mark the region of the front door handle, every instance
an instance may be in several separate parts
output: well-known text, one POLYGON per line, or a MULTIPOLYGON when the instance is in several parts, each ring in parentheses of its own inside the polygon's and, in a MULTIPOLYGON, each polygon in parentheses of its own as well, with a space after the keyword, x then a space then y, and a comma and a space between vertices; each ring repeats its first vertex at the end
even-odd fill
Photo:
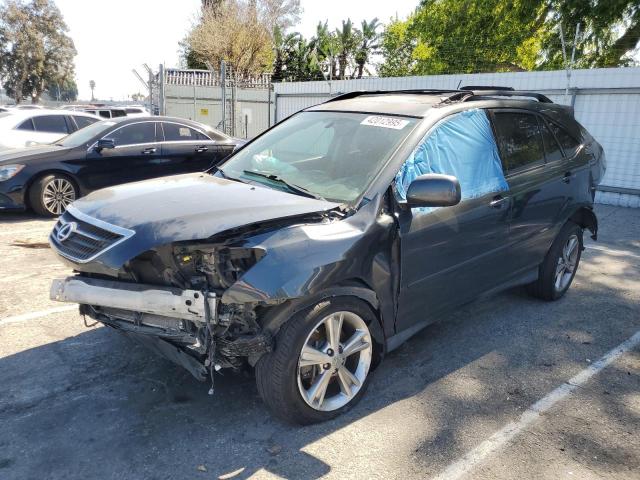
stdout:
POLYGON ((490 207, 498 209, 502 208, 503 205, 506 200, 506 198, 500 195, 496 195, 493 199, 489 204, 490 207))
POLYGON ((569 183, 570 183, 572 177, 572 173, 569 171, 565 173, 563 177, 563 182, 568 184, 569 183))
POLYGON ((198 153, 202 153, 208 151, 208 147, 206 146, 199 146, 195 148, 195 152, 198 153))
POLYGON ((152 147, 148 147, 150 148, 146 148, 140 152, 144 155, 147 155, 156 153, 157 149, 158 148, 152 147))

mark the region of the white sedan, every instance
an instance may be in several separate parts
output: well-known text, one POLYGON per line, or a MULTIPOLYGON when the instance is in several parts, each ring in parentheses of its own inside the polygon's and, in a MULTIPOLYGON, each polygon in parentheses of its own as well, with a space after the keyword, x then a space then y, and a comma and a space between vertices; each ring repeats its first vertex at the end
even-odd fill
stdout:
POLYGON ((26 110, 12 110, 0 114, 0 150, 12 148, 19 148, 35 144, 52 143, 67 135, 103 119, 100 117, 82 112, 40 109, 26 110))

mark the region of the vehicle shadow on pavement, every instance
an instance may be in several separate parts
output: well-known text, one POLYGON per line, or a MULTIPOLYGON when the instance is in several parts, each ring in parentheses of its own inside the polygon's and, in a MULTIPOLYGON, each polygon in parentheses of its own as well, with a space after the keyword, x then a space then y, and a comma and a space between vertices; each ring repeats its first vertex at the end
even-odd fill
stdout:
MULTIPOLYGON (((103 326, 0 359, 0 478, 53 478, 209 478, 227 474, 231 478, 247 478, 261 470, 286 478, 318 478, 329 473, 346 458, 355 463, 386 456, 388 447, 379 438, 408 443, 408 454, 416 471, 428 476, 475 445, 473 432, 485 432, 489 435, 586 366, 585 359, 595 359, 633 334, 639 328, 637 313, 638 266, 621 261, 610 274, 590 277, 588 273, 609 260, 600 252, 591 252, 589 262, 564 300, 550 304, 530 298, 519 289, 468 305, 445 321, 430 326, 389 356, 375 373, 367 394, 359 405, 334 421, 307 427, 290 426, 272 418, 260 400, 252 376, 228 373, 216 376, 215 396, 207 396, 208 385, 196 381, 185 371, 103 326), (633 289, 635 297, 620 289, 620 282, 633 289), (412 399, 410 409, 402 400, 412 399), (352 455, 342 449, 353 448, 352 455)), ((580 452, 607 449, 595 439, 582 440, 566 438, 580 452)), ((634 451, 630 450, 597 457, 601 465, 626 460, 634 451)), ((624 423, 624 411, 608 409, 614 424, 624 423)), ((22 323, 3 328, 20 331, 22 323)))

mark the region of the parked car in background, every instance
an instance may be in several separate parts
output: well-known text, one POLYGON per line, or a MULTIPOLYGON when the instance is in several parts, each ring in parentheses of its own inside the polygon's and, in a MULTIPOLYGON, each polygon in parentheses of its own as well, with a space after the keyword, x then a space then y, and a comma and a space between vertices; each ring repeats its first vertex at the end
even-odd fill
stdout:
POLYGON ((45 107, 41 105, 27 104, 20 104, 12 107, 13 109, 18 110, 37 110, 44 109, 45 107))
POLYGON ((81 312, 165 355, 201 380, 212 380, 219 369, 255 367, 258 391, 269 408, 284 420, 306 424, 331 419, 353 406, 364 394, 374 369, 388 352, 443 315, 485 294, 525 284, 532 295, 547 300, 560 299, 568 289, 579 265, 585 228, 596 238, 598 226, 593 207, 595 188, 606 171, 603 148, 573 117, 572 110, 536 93, 496 90, 467 89, 458 91, 351 92, 293 115, 239 149, 219 167, 207 173, 175 176, 100 190, 72 204, 49 235, 52 248, 77 274, 52 284, 51 299, 81 303, 81 312))
POLYGON ((60 110, 32 109, 14 110, 8 112, 0 113, 0 151, 12 148, 18 148, 40 143, 44 144, 54 142, 67 135, 101 120, 98 116, 82 112, 73 112, 60 110))
POLYGON ((128 116, 124 108, 99 107, 95 108, 84 108, 83 111, 91 114, 96 115, 104 119, 118 118, 128 116))
MULTIPOLYGON (((203 124, 177 118, 165 117, 151 117, 147 120, 126 118, 100 121, 63 138, 54 144, 5 151, 0 153, 0 209, 23 209, 30 207, 40 215, 60 215, 71 202, 93 190, 113 185, 180 173, 203 171, 227 157, 241 141, 233 139, 203 124)), ((63 112, 72 117, 80 112, 63 112)))
POLYGON ((118 108, 123 109, 128 117, 146 117, 151 116, 150 112, 142 106, 136 105, 131 106, 122 106, 118 108))

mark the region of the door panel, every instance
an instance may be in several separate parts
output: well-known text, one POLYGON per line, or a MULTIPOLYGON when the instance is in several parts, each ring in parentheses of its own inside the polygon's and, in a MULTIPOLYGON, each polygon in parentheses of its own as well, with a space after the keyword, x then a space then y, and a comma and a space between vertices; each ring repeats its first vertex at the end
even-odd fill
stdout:
POLYGON ((162 146, 162 157, 170 164, 171 172, 175 174, 204 171, 220 161, 225 156, 223 148, 202 133, 189 126, 173 122, 161 122, 164 139, 162 146))
POLYGON ((176 174, 203 171, 213 165, 219 154, 219 150, 214 141, 191 142, 162 142, 162 157, 168 164, 172 174, 176 174))
POLYGON ((507 191, 501 194, 493 193, 477 198, 465 200, 457 206, 440 208, 430 212, 421 212, 417 208, 403 213, 400 218, 400 226, 402 257, 402 269, 397 326, 398 332, 420 321, 434 322, 445 311, 473 299, 483 292, 500 284, 509 272, 507 253, 509 199, 507 191), (493 200, 501 197, 505 199, 497 205, 493 200))
POLYGON ((402 199, 414 178, 429 173, 455 175, 460 184, 462 200, 457 206, 438 208, 401 208, 399 215, 401 254, 401 274, 398 313, 395 330, 399 332, 419 322, 433 322, 444 312, 468 301, 504 282, 511 269, 508 254, 508 223, 511 200, 491 126, 485 111, 474 109, 449 116, 437 125, 416 148, 400 171, 396 180, 396 190, 402 199))
POLYGON ((493 111, 493 118, 502 157, 506 165, 507 173, 506 177, 512 197, 512 203, 509 224, 509 238, 510 250, 509 254, 514 272, 534 267, 541 262, 549 246, 549 239, 553 234, 553 226, 564 201, 565 193, 562 189, 558 190, 555 180, 555 173, 546 159, 557 159, 560 152, 553 146, 541 118, 533 112, 514 109, 498 109, 493 111))
POLYGON ((108 133, 103 138, 113 138, 117 147, 103 150, 90 149, 87 153, 86 168, 82 169, 82 180, 89 190, 94 190, 103 187, 142 180, 170 174, 167 163, 161 156, 161 144, 156 141, 156 122, 141 122, 120 127, 108 133))

